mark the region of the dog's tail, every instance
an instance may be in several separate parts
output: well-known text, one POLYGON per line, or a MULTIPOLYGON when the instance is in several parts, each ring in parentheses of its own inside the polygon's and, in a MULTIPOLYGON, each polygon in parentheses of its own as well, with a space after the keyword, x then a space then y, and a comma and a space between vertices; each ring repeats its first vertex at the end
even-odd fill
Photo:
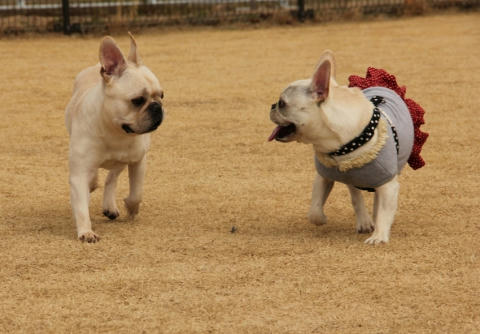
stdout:
POLYGON ((359 76, 353 75, 349 76, 349 87, 358 87, 362 90, 373 86, 379 86, 391 89, 397 93, 407 105, 414 125, 414 144, 408 162, 411 168, 415 170, 424 166, 425 162, 420 155, 422 147, 427 139, 429 134, 420 130, 420 126, 425 123, 424 120, 424 109, 412 99, 405 98, 406 89, 405 85, 401 87, 397 84, 395 76, 390 74, 382 69, 377 69, 370 67, 368 67, 365 79, 359 76))

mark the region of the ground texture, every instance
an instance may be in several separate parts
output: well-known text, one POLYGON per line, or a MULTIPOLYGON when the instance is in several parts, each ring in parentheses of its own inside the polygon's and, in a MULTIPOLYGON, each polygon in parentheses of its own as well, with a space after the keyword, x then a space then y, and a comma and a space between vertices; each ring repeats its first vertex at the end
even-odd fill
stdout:
MULTIPOLYGON (((92 196, 90 210, 95 231, 103 237, 99 244, 85 244, 77 241, 70 210, 67 161, 68 141, 62 118, 76 72, 97 61, 99 39, 55 36, 1 40, 2 61, 0 143, 0 233, 3 239, 0 254, 0 332, 237 333, 478 333, 480 326, 480 172, 479 88, 480 84, 480 15, 466 14, 384 21, 238 30, 153 31, 136 36, 145 63, 156 73, 165 89, 166 120, 152 138, 142 209, 135 221, 126 220, 124 208, 118 221, 111 222, 101 214, 102 186, 92 196), (345 85, 349 74, 364 75, 368 65, 386 69, 407 87, 407 95, 426 108, 426 130, 431 134, 422 154, 428 164, 416 172, 407 167, 402 175, 399 208, 388 245, 370 246, 363 243, 367 236, 356 234, 353 212, 345 185, 336 185, 326 206, 329 224, 317 228, 306 220, 314 171, 311 146, 265 142, 274 125, 269 121, 269 108, 289 81, 310 77, 319 56, 326 47, 336 51, 338 81, 345 85)), ((126 172, 119 181, 119 204, 128 191, 126 172)), ((122 49, 129 48, 126 33, 116 37, 122 49)))

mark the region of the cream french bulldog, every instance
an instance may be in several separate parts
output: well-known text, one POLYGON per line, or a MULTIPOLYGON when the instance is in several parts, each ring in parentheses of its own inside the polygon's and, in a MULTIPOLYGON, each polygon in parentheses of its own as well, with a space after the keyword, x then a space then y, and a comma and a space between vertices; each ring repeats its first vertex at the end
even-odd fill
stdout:
POLYGON ((66 126, 70 136, 69 155, 69 178, 71 193, 71 203, 79 240, 91 243, 96 242, 101 238, 93 231, 89 213, 89 193, 96 189, 98 168, 104 168, 109 170, 105 183, 103 202, 103 214, 113 220, 119 216, 119 210, 116 204, 115 193, 117 179, 120 173, 128 166, 129 180, 129 195, 124 201, 128 214, 132 219, 139 211, 139 206, 142 199, 142 190, 146 165, 146 154, 150 145, 150 133, 160 125, 163 119, 162 99, 164 94, 157 78, 141 61, 134 38, 130 33, 131 42, 130 51, 126 59, 111 37, 105 37, 101 43, 99 53, 99 64, 85 69, 78 74, 74 83, 73 95, 66 109, 66 126))
POLYGON ((356 216, 356 228, 359 233, 373 233, 365 242, 369 244, 385 243, 389 241, 390 230, 396 212, 399 187, 397 176, 409 158, 414 139, 414 127, 407 107, 402 99, 392 90, 382 87, 374 87, 363 90, 338 85, 335 79, 335 63, 333 53, 327 49, 323 54, 312 78, 293 82, 281 93, 279 101, 272 106, 270 113, 271 120, 278 125, 272 133, 269 139, 284 142, 296 141, 313 145, 317 174, 313 186, 312 198, 309 219, 312 223, 319 225, 327 222, 323 207, 335 181, 345 183, 348 187, 356 216), (367 190, 375 191, 373 220, 367 212, 360 189, 367 190))

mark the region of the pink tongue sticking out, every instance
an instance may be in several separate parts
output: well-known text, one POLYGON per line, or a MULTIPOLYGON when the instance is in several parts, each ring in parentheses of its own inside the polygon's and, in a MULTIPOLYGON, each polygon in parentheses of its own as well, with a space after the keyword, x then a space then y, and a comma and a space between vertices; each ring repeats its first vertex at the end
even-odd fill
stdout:
POLYGON ((281 128, 281 126, 277 126, 273 131, 270 136, 269 135, 268 141, 273 141, 271 140, 275 139, 276 135, 277 135, 281 128))

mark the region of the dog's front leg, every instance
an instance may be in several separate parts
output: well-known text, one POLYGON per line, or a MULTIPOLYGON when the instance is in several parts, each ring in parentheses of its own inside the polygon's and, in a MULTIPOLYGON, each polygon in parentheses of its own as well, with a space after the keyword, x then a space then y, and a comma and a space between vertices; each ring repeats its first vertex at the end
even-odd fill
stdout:
POLYGON ((111 169, 106 179, 105 184, 103 204, 103 214, 111 220, 115 219, 119 216, 119 212, 118 208, 116 204, 115 193, 118 176, 119 176, 126 166, 127 165, 120 165, 112 170, 111 169))
POLYGON ((376 189, 374 210, 376 211, 374 216, 375 218, 375 231, 365 242, 369 244, 376 244, 384 242, 385 243, 389 241, 390 228, 391 228, 397 208, 398 200, 399 184, 396 176, 392 180, 376 189))
POLYGON ((362 194, 360 190, 352 185, 348 185, 349 193, 350 191, 352 205, 354 209, 356 218, 356 229, 358 233, 371 233, 374 229, 374 224, 366 208, 362 194))
POLYGON ((79 240, 94 243, 100 239, 98 235, 94 233, 91 226, 91 222, 89 214, 89 206, 88 208, 90 184, 96 176, 96 171, 92 170, 88 170, 71 168, 69 180, 70 184, 71 204, 74 218, 76 223, 77 233, 79 240))
POLYGON ((139 206, 142 199, 143 184, 146 166, 146 156, 142 156, 144 157, 138 162, 128 165, 129 179, 129 195, 124 201, 129 215, 132 219, 139 211, 139 206))
POLYGON ((334 182, 323 177, 316 173, 316 176, 313 185, 311 205, 309 213, 309 221, 315 225, 319 225, 326 224, 327 218, 324 213, 323 207, 333 187, 334 182))

